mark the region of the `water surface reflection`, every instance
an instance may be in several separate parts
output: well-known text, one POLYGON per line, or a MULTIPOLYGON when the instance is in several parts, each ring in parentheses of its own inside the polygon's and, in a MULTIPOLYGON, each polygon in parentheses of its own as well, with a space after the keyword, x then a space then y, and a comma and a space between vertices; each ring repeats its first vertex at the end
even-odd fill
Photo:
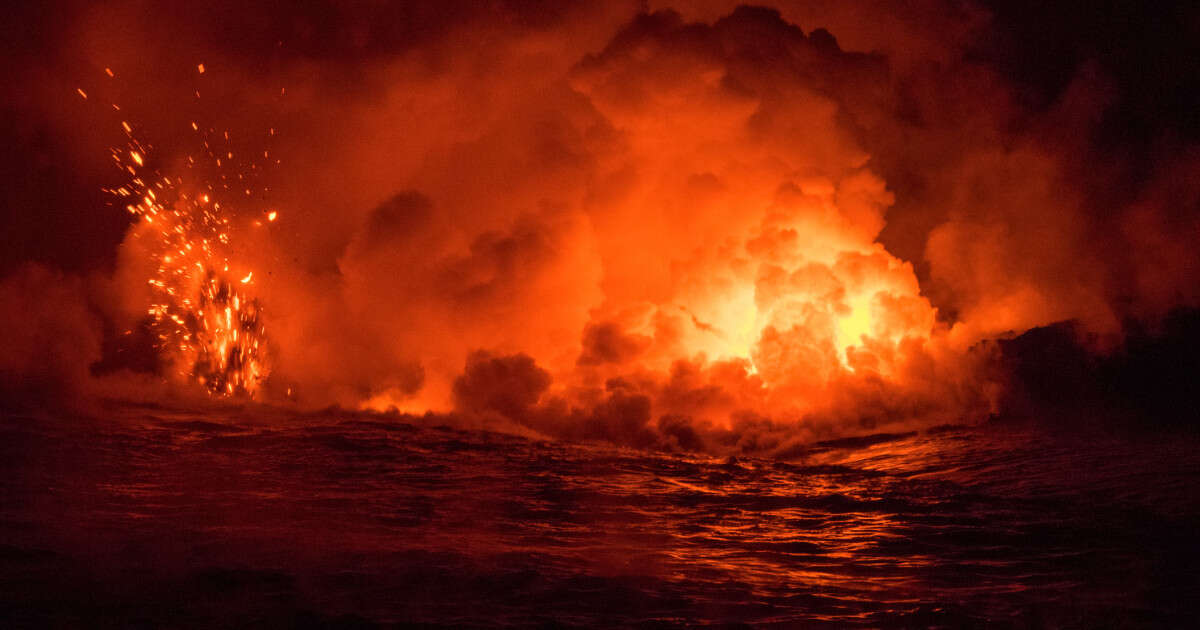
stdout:
POLYGON ((2 604, 19 626, 145 623, 193 628, 220 625, 432 625, 500 627, 550 623, 567 626, 691 625, 736 622, 768 626, 1158 626, 1188 620, 1196 591, 1197 464, 1190 443, 1176 439, 1059 436, 1027 428, 959 427, 816 444, 790 461, 652 454, 603 446, 542 442, 499 434, 359 418, 254 416, 268 412, 204 414, 123 409, 115 419, 82 423, 5 418, 3 425, 2 604))

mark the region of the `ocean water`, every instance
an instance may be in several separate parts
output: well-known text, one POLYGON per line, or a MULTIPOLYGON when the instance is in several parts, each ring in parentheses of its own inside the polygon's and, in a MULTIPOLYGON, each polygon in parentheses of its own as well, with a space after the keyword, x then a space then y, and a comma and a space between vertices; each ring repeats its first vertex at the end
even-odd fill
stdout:
POLYGON ((0 431, 0 627, 254 627, 646 627, 1195 627, 1200 609, 1200 490, 1196 440, 1175 435, 1044 430, 1034 424, 959 426, 816 443, 787 461, 642 452, 605 445, 542 441, 397 417, 327 413, 303 416, 267 409, 172 410, 123 406, 97 418, 3 416, 0 431))

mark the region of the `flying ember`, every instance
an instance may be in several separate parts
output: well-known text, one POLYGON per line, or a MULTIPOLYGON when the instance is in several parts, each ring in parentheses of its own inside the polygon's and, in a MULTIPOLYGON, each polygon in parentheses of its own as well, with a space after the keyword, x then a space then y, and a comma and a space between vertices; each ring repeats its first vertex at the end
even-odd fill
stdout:
POLYGON ((254 293, 254 273, 236 261, 230 235, 236 228, 227 209, 203 188, 215 190, 212 185, 168 175, 147 166, 152 149, 134 137, 130 124, 121 122, 129 141, 124 151, 113 149, 113 156, 119 167, 132 177, 126 185, 107 191, 126 202, 126 209, 140 219, 133 232, 146 244, 155 265, 148 280, 152 298, 147 310, 153 334, 173 376, 181 380, 198 384, 217 396, 254 396, 269 373, 268 353, 261 305, 254 293))

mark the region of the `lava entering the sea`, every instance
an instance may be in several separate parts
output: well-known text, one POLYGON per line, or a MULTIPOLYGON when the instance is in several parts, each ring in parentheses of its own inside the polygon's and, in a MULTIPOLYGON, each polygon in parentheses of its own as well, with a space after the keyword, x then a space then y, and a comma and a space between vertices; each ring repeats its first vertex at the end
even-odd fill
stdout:
MULTIPOLYGON (((263 308, 254 291, 255 273, 238 260, 231 245, 240 226, 217 198, 217 190, 228 192, 229 183, 214 184, 206 178, 166 174, 148 165, 153 159, 152 148, 135 137, 131 124, 121 123, 129 142, 123 149, 113 148, 110 155, 118 167, 131 178, 125 185, 109 190, 138 219, 131 232, 151 259, 153 271, 147 280, 152 296, 147 312, 152 332, 174 378, 198 384, 217 396, 254 396, 271 372, 263 308)), ((203 140, 204 155, 218 171, 228 167, 234 153, 220 155, 196 123, 190 124, 203 140)), ((271 210, 266 221, 274 222, 278 212, 271 210)), ((195 169, 196 159, 189 155, 188 168, 195 169)), ((233 177, 245 183, 246 175, 238 173, 233 177)), ((219 181, 230 177, 220 174, 219 181)))

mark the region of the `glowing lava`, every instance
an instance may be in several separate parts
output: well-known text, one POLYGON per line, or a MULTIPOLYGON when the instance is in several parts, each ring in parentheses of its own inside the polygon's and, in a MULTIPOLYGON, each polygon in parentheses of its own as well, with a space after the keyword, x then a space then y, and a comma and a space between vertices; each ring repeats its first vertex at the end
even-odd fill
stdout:
POLYGON ((234 226, 226 209, 198 184, 186 182, 182 176, 164 176, 147 168, 151 148, 134 138, 131 126, 122 122, 129 143, 124 150, 113 149, 112 156, 120 169, 132 177, 127 185, 107 191, 121 199, 129 212, 140 218, 133 235, 146 243, 155 263, 149 282, 152 299, 147 311, 155 335, 175 377, 199 384, 215 395, 254 395, 269 373, 266 338, 261 305, 253 294, 254 273, 235 262, 230 245, 234 226))

